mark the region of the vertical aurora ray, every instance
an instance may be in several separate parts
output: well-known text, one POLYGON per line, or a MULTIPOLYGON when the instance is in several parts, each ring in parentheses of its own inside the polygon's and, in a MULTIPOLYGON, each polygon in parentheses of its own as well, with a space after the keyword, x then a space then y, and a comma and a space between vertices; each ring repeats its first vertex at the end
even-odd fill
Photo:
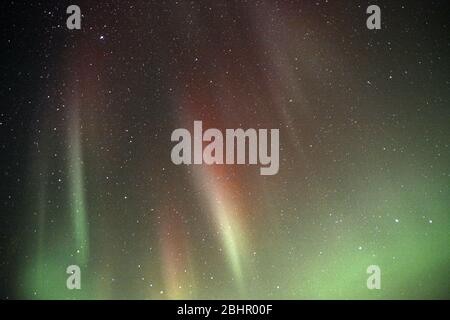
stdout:
POLYGON ((46 247, 45 242, 46 228, 47 208, 46 204, 47 194, 46 186, 42 177, 40 177, 39 180, 38 205, 38 209, 36 213, 38 222, 37 225, 37 237, 36 260, 36 273, 35 282, 37 287, 42 288, 45 284, 45 249, 46 247))
POLYGON ((243 243, 238 240, 241 233, 239 225, 233 217, 234 211, 228 204, 226 199, 216 190, 211 190, 211 193, 207 196, 210 202, 210 205, 216 221, 216 227, 220 234, 227 253, 228 259, 239 286, 242 290, 243 284, 243 275, 241 257, 241 253, 239 243, 242 247, 243 243))
MULTIPOLYGON (((82 270, 86 270, 89 254, 89 247, 87 213, 86 207, 82 148, 81 143, 80 119, 77 109, 78 105, 74 103, 70 112, 70 124, 66 131, 68 143, 65 149, 68 157, 67 163, 61 162, 55 163, 47 154, 57 154, 57 143, 52 143, 48 133, 43 135, 38 151, 34 156, 38 159, 32 169, 39 188, 36 199, 36 243, 32 250, 31 260, 25 264, 22 273, 25 280, 24 293, 27 298, 38 299, 87 298, 94 296, 94 292, 83 291, 71 292, 66 287, 67 276, 66 271, 67 266, 74 264, 78 265, 82 270), (67 165, 69 185, 69 192, 60 198, 52 194, 53 190, 50 183, 56 167, 67 165), (61 205, 52 205, 57 199, 67 203, 63 210, 61 205)), ((82 285, 88 288, 88 282, 84 281, 82 285)), ((48 120, 44 125, 49 126, 52 120, 48 120)))
POLYGON ((83 156, 82 151, 79 113, 76 106, 74 106, 74 111, 72 111, 70 128, 69 133, 69 139, 70 143, 69 148, 69 175, 71 195, 71 216, 73 228, 73 232, 75 240, 76 252, 79 257, 81 263, 85 264, 87 262, 89 254, 89 246, 87 213, 85 199, 84 189, 83 156))
POLYGON ((195 297, 195 280, 193 266, 190 255, 192 249, 189 244, 189 240, 183 227, 182 223, 176 215, 176 210, 172 209, 164 210, 166 216, 163 222, 160 235, 161 243, 161 271, 165 290, 160 291, 160 296, 170 299, 191 299, 195 297))
POLYGON ((245 236, 243 230, 243 225, 240 219, 239 205, 232 201, 231 193, 227 189, 222 183, 218 182, 217 177, 221 175, 221 171, 217 169, 207 168, 197 168, 195 171, 195 178, 198 183, 199 188, 204 191, 204 195, 208 209, 212 212, 215 224, 215 228, 220 236, 221 242, 224 247, 227 261, 237 285, 240 294, 243 295, 245 291, 244 270, 242 259, 247 249, 245 236))

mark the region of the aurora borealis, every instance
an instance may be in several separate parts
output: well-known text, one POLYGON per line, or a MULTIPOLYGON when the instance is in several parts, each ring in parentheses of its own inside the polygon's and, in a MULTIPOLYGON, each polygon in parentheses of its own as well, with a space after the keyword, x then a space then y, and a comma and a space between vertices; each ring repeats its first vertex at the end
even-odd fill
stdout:
POLYGON ((445 1, 375 1, 382 9, 382 30, 366 29, 366 2, 330 1, 81 1, 9 2, 2 11, 7 16, 2 33, 2 107, 0 112, 1 186, 0 291, 2 299, 449 299, 450 235, 450 65, 449 8, 445 1), (247 165, 173 165, 171 133, 178 128, 189 128, 199 119, 205 128, 280 129, 279 171, 276 175, 262 176, 256 167, 247 165), (66 29, 66 7, 71 4, 79 5, 83 14, 81 31, 66 29), (66 289, 66 267, 75 264, 81 268, 81 290, 66 289), (379 265, 382 274, 380 291, 366 288, 368 265, 379 265))

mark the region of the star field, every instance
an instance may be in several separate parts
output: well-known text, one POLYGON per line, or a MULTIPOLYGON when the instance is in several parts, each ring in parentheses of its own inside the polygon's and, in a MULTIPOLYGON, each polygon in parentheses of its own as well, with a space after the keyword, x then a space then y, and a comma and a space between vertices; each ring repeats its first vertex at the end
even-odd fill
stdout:
POLYGON ((342 1, 81 1, 81 30, 66 29, 68 1, 9 1, 2 11, 5 17, 2 39, 0 134, 1 166, 0 294, 3 299, 388 299, 448 298, 450 183, 449 153, 450 47, 448 9, 446 1, 377 2, 382 11, 382 30, 367 30, 367 3, 342 1), (249 165, 174 165, 170 158, 172 130, 192 126, 193 120, 201 120, 207 128, 280 128, 280 163, 278 175, 262 176, 249 165), (74 264, 81 267, 81 290, 66 289, 66 267, 74 264), (368 265, 381 266, 382 289, 370 291, 366 286, 368 265))

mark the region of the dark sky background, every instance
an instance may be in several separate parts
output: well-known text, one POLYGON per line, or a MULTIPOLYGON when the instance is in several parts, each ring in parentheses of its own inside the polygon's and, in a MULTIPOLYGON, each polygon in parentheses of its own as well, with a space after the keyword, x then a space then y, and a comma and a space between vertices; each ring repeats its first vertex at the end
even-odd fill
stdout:
POLYGON ((207 298, 282 298, 286 299, 355 298, 448 298, 449 238, 450 39, 448 1, 372 1, 382 9, 382 30, 373 31, 366 28, 368 2, 331 1, 29 1, 3 1, 2 5, 0 145, 1 154, 0 293, 2 299, 134 298, 139 299, 207 298), (192 130, 193 120, 202 120, 206 128, 280 128, 280 172, 274 176, 260 176, 256 166, 175 166, 170 160, 172 130, 182 127, 192 130), (72 291, 65 289, 66 268, 73 263, 82 268, 82 290, 72 291), (383 274, 381 291, 366 289, 366 267, 379 264, 383 274), (71 4, 82 7, 82 30, 66 29, 66 7, 71 4))

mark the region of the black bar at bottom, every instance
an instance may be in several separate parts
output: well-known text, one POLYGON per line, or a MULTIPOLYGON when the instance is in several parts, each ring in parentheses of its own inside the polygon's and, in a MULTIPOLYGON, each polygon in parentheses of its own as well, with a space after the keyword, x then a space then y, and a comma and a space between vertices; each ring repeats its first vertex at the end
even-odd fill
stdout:
POLYGON ((111 301, 0 301, 0 307, 2 311, 9 309, 15 315, 25 312, 30 312, 34 315, 42 312, 43 316, 49 313, 82 317, 97 315, 112 315, 125 317, 140 314, 146 319, 280 319, 297 319, 321 316, 355 316, 359 318, 376 317, 383 317, 390 314, 394 311, 403 317, 412 315, 417 316, 423 315, 428 317, 448 307, 448 301, 434 301, 430 300, 424 301, 404 301, 384 300, 372 301, 362 300, 354 301, 322 300, 178 300, 130 301, 115 300, 111 301))

